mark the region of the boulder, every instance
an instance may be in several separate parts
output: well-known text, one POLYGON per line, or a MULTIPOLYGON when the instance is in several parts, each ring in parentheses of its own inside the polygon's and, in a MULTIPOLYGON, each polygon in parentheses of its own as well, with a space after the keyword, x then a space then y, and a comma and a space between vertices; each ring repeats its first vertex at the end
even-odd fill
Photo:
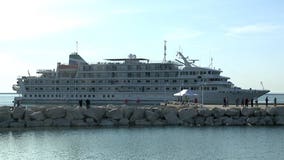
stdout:
POLYGON ((214 117, 210 116, 211 117, 206 117, 205 121, 205 125, 210 126, 214 126, 214 117))
POLYGON ((84 119, 84 113, 86 109, 85 109, 81 107, 77 107, 71 111, 71 115, 73 120, 80 120, 84 119))
POLYGON ((45 124, 42 124, 46 127, 51 127, 53 123, 53 120, 50 118, 46 119, 42 122, 45 124))
POLYGON ((180 110, 179 110, 178 114, 180 119, 187 122, 192 121, 192 119, 198 115, 198 113, 196 109, 193 109, 185 108, 180 110))
POLYGON ((204 126, 205 124, 205 117, 201 116, 197 116, 196 118, 195 116, 195 122, 196 126, 204 126))
POLYGON ((259 117, 250 117, 248 118, 247 119, 247 123, 250 125, 255 125, 259 124, 259 117))
POLYGON ((157 119, 156 121, 152 122, 152 125, 155 126, 163 126, 167 124, 165 120, 157 119))
POLYGON ((1 110, 0 113, 0 124, 1 122, 10 121, 11 120, 11 116, 9 110, 1 110))
POLYGON ((275 116, 284 116, 284 107, 276 107, 272 108, 273 111, 275 116))
POLYGON ((35 110, 34 112, 31 108, 27 108, 24 115, 24 120, 26 121, 30 121, 31 119, 30 115, 35 112, 35 110))
POLYGON ((151 122, 150 122, 145 119, 138 119, 140 120, 135 120, 135 125, 138 126, 150 126, 151 124, 151 122))
POLYGON ((13 119, 17 120, 22 119, 24 118, 25 108, 23 107, 15 107, 12 113, 12 115, 13 119))
MULTIPOLYGON (((275 119, 275 124, 278 125, 284 125, 284 116, 276 116, 275 119)), ((278 114, 280 113, 275 113, 278 114)))
POLYGON ((94 118, 92 119, 96 120, 96 122, 100 122, 103 117, 104 117, 106 112, 106 108, 104 107, 98 106, 100 107, 96 107, 90 108, 86 110, 85 109, 84 115, 89 118, 94 118))
POLYGON ((241 117, 237 118, 233 118, 232 125, 237 126, 241 126, 246 125, 247 119, 247 117, 241 117))
POLYGON ((212 112, 212 111, 207 108, 203 107, 197 109, 198 115, 205 117, 207 117, 211 116, 212 112))
POLYGON ((35 120, 37 121, 26 121, 26 126, 29 127, 43 127, 44 126, 44 122, 39 120, 35 120))
POLYGON ((215 118, 219 118, 224 116, 225 112, 225 110, 220 108, 213 108, 212 110, 212 114, 213 114, 215 118))
POLYGON ((121 126, 128 126, 129 124, 129 120, 127 118, 123 118, 121 119, 120 119, 118 123, 120 127, 121 126))
POLYGON ((241 114, 244 116, 249 117, 254 115, 254 108, 243 107, 241 111, 241 114))
POLYGON ((159 117, 159 114, 156 112, 154 112, 150 110, 146 110, 145 112, 145 116, 148 121, 152 122, 156 121, 159 117))
POLYGON ((261 110, 259 109, 261 108, 255 108, 254 113, 255 118, 256 117, 260 117, 262 114, 261 110))
POLYGON ((123 109, 123 117, 129 119, 130 119, 135 109, 132 107, 126 107, 124 108, 123 109))
POLYGON ((64 118, 59 118, 61 119, 54 119, 52 125, 52 126, 57 127, 69 127, 71 123, 70 122, 69 120, 64 118))
POLYGON ((233 124, 233 118, 229 117, 225 117, 223 120, 223 124, 227 126, 232 126, 233 124))
POLYGON ((95 123, 93 118, 86 118, 86 120, 85 120, 89 127, 90 126, 94 126, 98 125, 96 122, 95 123))
POLYGON ((220 118, 215 118, 214 121, 214 126, 219 126, 223 125, 223 117, 218 117, 220 118))
POLYGON ((72 120, 71 122, 71 126, 74 127, 83 127, 88 126, 88 124, 82 120, 72 120))
POLYGON ((9 125, 11 128, 24 128, 25 126, 25 121, 17 121, 19 122, 12 121, 14 122, 10 122, 9 125))
POLYGON ((136 108, 133 113, 130 119, 130 121, 132 121, 139 120, 144 118, 144 113, 145 109, 141 108, 136 108))
POLYGON ((0 128, 8 128, 9 126, 10 121, 4 121, 0 122, 0 128))
POLYGON ((45 118, 44 113, 41 111, 37 111, 32 113, 29 115, 29 116, 31 120, 40 121, 44 120, 45 118))
POLYGON ((236 117, 240 116, 240 108, 228 108, 227 110, 226 108, 225 115, 226 115, 230 117, 236 117))
POLYGON ((108 119, 102 119, 99 124, 101 126, 114 126, 114 122, 112 120, 108 119))
POLYGON ((175 125, 182 124, 182 121, 178 118, 177 114, 177 110, 176 109, 172 109, 168 108, 166 111, 165 109, 164 116, 166 120, 168 125, 175 125))
POLYGON ((264 116, 266 117, 261 117, 259 120, 259 124, 262 125, 273 125, 274 123, 272 117, 268 116, 264 116))
POLYGON ((123 111, 119 108, 115 108, 111 109, 106 112, 106 116, 111 119, 115 120, 119 120, 123 118, 123 111))
POLYGON ((47 108, 44 113, 46 116, 47 117, 53 119, 59 119, 65 117, 66 111, 63 107, 60 106, 58 107, 47 108))

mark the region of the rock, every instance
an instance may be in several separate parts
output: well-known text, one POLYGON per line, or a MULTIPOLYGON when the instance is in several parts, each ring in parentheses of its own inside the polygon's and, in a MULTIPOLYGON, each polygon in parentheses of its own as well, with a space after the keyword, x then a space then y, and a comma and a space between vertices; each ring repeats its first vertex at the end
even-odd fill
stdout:
POLYGON ((99 124, 95 123, 93 118, 86 118, 86 120, 85 120, 89 127, 90 126, 95 126, 99 124))
POLYGON ((43 127, 44 126, 44 122, 42 121, 37 120, 35 121, 26 121, 26 126, 29 127, 43 127))
POLYGON ((73 120, 83 120, 84 118, 84 113, 86 109, 85 109, 81 107, 77 107, 71 111, 71 115, 73 120))
POLYGON ((130 118, 132 115, 134 111, 134 108, 132 107, 127 107, 123 108, 123 117, 129 119, 130 119, 130 118))
POLYGON ((284 116, 284 107, 275 107, 271 109, 273 110, 273 111, 275 115, 276 116, 284 116))
POLYGON ((12 120, 11 117, 9 110, 3 110, 1 111, 0 112, 0 123, 3 122, 12 120))
POLYGON ((214 121, 214 126, 219 126, 223 125, 223 117, 218 117, 220 118, 215 118, 214 121))
POLYGON ((63 107, 60 106, 58 107, 47 108, 44 113, 46 116, 46 117, 54 119, 57 119, 65 117, 66 111, 63 107))
POLYGON ((46 127, 51 127, 53 123, 53 120, 49 118, 50 119, 46 119, 42 122, 45 124, 42 124, 46 127))
POLYGON ((269 116, 264 116, 266 117, 261 117, 259 120, 259 124, 262 125, 273 125, 274 124, 273 119, 269 116))
POLYGON ((215 118, 219 118, 224 116, 225 112, 225 110, 220 108, 213 108, 212 110, 212 114, 213 114, 215 118))
POLYGON ((88 126, 88 124, 82 120, 72 120, 71 122, 71 126, 76 127, 83 127, 88 126))
POLYGON ((234 119, 233 117, 232 125, 237 126, 241 126, 246 125, 247 119, 247 117, 241 117, 234 119))
POLYGON ((151 124, 151 122, 150 122, 145 119, 138 119, 140 120, 135 120, 135 125, 138 126, 150 126, 151 124))
POLYGON ((178 114, 180 119, 186 122, 192 122, 193 118, 197 116, 198 114, 197 110, 195 109, 191 109, 186 108, 179 110, 178 114))
POLYGON ((240 116, 240 108, 228 108, 227 110, 226 108, 225 115, 226 115, 230 117, 236 117, 240 116))
POLYGON ((122 118, 123 119, 120 119, 118 124, 120 125, 118 126, 128 126, 129 124, 129 120, 126 118, 122 118))
POLYGON ((90 108, 86 110, 85 109, 84 115, 87 117, 92 118, 96 120, 96 122, 100 122, 101 120, 104 116, 106 112, 106 108, 104 107, 99 106, 99 107, 90 108))
POLYGON ((99 124, 99 125, 104 126, 114 126, 114 122, 112 120, 106 119, 102 119, 100 123, 99 124))
POLYGON ((8 128, 9 126, 10 121, 4 121, 0 122, 0 128, 8 128))
POLYGON ((152 122, 152 125, 155 126, 163 126, 167 124, 165 120, 163 120, 157 119, 156 121, 152 122))
POLYGON ((22 119, 24 118, 25 108, 23 107, 15 107, 12 113, 12 115, 13 119, 17 120, 22 119))
POLYGON ((45 117, 42 111, 36 111, 38 112, 34 112, 29 115, 30 119, 32 120, 41 121, 45 119, 45 117))
POLYGON ((212 113, 211 110, 207 109, 209 108, 202 107, 197 109, 199 115, 204 117, 208 117, 211 116, 212 113))
POLYGON ((211 117, 206 117, 205 121, 205 125, 210 126, 214 126, 214 117, 210 116, 211 117))
POLYGON ((30 108, 27 108, 24 115, 24 120, 26 121, 30 121, 31 119, 30 115, 35 112, 30 108))
POLYGON ((249 117, 254 115, 254 108, 243 107, 241 111, 241 114, 244 116, 249 117))
POLYGON ((12 128, 24 128, 25 126, 25 122, 24 121, 21 121, 17 122, 10 122, 9 126, 12 128))
POLYGON ((57 127, 69 127, 71 123, 70 122, 69 120, 64 118, 59 118, 61 119, 54 119, 52 125, 52 126, 57 127))
POLYGON ((168 125, 175 125, 182 124, 182 122, 177 116, 177 111, 178 110, 169 108, 165 110, 164 115, 164 116, 166 120, 168 125))
POLYGON ((254 113, 255 118, 256 117, 260 117, 262 114, 260 108, 255 108, 254 113))
MULTIPOLYGON (((275 119, 275 124, 278 125, 284 125, 284 116, 276 116, 275 119)), ((276 113, 276 115, 278 114, 280 113, 276 113)))
POLYGON ((196 116, 198 117, 195 117, 195 122, 196 126, 204 126, 205 124, 205 117, 200 116, 196 116))
POLYGON ((230 117, 225 117, 223 120, 223 124, 227 126, 232 126, 233 124, 233 119, 230 117))
POLYGON ((248 118, 247 119, 247 123, 250 125, 257 125, 259 122, 259 117, 250 117, 248 118))
POLYGON ((145 109, 140 108, 136 108, 133 113, 130 119, 130 121, 132 121, 139 120, 144 118, 144 113, 145 109))
POLYGON ((159 114, 156 112, 154 112, 150 110, 146 110, 145 112, 145 116, 148 121, 152 122, 156 121, 159 117, 159 114))
POLYGON ((106 116, 111 119, 115 120, 119 120, 123 118, 123 113, 121 109, 117 108, 114 108, 106 112, 106 116))

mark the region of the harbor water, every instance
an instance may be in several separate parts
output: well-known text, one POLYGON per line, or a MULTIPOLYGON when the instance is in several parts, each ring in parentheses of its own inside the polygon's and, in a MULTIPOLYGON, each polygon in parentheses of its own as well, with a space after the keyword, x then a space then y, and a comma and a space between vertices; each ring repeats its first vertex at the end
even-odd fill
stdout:
POLYGON ((0 132, 0 158, 12 160, 21 159, 47 159, 60 160, 89 159, 104 160, 109 159, 124 160, 128 159, 143 160, 199 160, 241 160, 245 159, 254 160, 268 160, 266 159, 280 160, 284 159, 284 133, 284 127, 155 127, 151 128, 104 128, 56 129, 34 130, 8 131, 4 131, 0 132))
MULTIPOLYGON (((90 159, 103 160, 113 159, 120 160, 131 159, 140 160, 236 160, 240 160, 244 159, 255 160, 268 160, 266 159, 280 160, 284 159, 284 126, 264 127, 250 127, 246 126, 238 127, 182 127, 184 126, 172 127, 168 126, 166 127, 145 127, 137 128, 133 127, 93 128, 59 128, 19 129, 0 129, 0 155, 1 159, 14 160, 22 159, 47 160, 51 159, 56 160, 90 159)), ((13 104, 9 101, 12 101, 15 94, 0 94, 0 106, 13 104)), ((283 95, 279 95, 278 100, 283 101, 283 95)), ((268 95, 271 100, 277 95, 268 95)))

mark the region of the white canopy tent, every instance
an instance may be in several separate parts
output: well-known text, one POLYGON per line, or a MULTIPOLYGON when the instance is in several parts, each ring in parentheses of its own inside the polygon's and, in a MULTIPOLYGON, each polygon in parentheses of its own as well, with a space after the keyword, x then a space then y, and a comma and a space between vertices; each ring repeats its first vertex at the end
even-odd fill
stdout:
POLYGON ((195 96, 199 95, 195 93, 190 90, 186 89, 184 89, 179 92, 174 94, 174 96, 178 97, 189 96, 195 96))

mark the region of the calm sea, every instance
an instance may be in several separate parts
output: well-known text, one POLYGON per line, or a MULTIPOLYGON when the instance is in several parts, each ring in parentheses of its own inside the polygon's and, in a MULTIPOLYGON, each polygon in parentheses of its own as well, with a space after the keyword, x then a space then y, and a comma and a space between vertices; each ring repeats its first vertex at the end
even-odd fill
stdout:
MULTIPOLYGON (((16 95, 17 97, 17 94, 11 93, 0 93, 0 106, 6 105, 11 106, 13 105, 13 100, 16 95)), ((259 103, 263 103, 265 102, 265 98, 268 97, 271 104, 272 102, 273 104, 273 100, 276 96, 278 104, 279 103, 282 103, 283 105, 284 101, 284 94, 278 94, 271 93, 267 94, 259 98, 259 103)))
POLYGON ((0 155, 1 159, 16 160, 24 159, 35 160, 86 160, 107 160, 111 159, 120 160, 270 160, 284 160, 284 127, 189 127, 154 127, 152 128, 104 128, 56 129, 34 130, 8 131, 0 131, 0 155))

